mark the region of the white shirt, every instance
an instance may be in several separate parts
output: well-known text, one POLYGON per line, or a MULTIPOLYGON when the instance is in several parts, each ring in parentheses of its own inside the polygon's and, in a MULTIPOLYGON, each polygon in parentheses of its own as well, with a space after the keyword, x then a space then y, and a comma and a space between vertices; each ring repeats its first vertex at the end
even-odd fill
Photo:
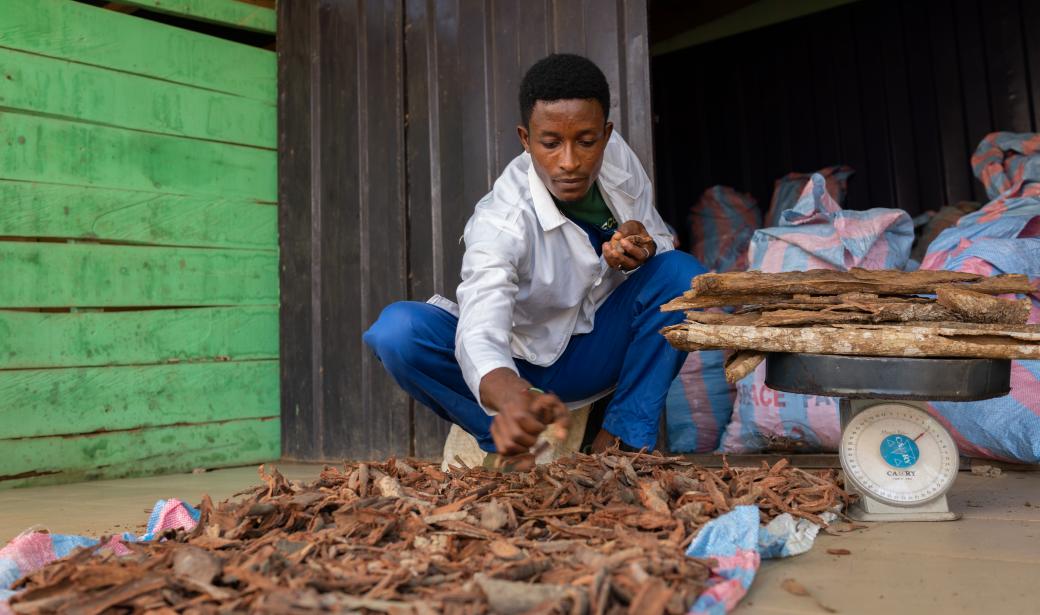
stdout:
MULTIPOLYGON (((572 335, 591 332, 596 312, 613 290, 625 281, 625 275, 608 267, 602 256, 597 256, 585 231, 559 211, 549 192, 535 172, 529 153, 523 153, 512 161, 496 181, 491 192, 479 201, 464 230, 465 250, 457 294, 459 307, 440 296, 429 301, 460 316, 456 336, 456 356, 467 384, 479 403, 479 382, 488 373, 502 366, 516 372, 515 357, 543 367, 553 364, 565 350, 572 335)), ((603 198, 619 225, 629 220, 639 220, 656 242, 658 255, 673 249, 672 235, 653 205, 651 182, 636 155, 615 130, 606 146, 598 182, 603 198)), ((589 399, 567 405, 578 408, 589 399)))

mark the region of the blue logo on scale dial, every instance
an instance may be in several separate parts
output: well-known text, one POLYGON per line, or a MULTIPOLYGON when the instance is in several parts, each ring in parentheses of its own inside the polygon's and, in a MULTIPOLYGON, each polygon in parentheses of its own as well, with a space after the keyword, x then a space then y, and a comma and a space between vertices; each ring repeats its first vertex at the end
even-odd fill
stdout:
POLYGON ((918 460, 920 456, 920 451, 915 441, 911 437, 901 434, 894 434, 886 437, 882 440, 880 447, 880 452, 883 459, 891 466, 895 468, 905 468, 913 466, 918 460))

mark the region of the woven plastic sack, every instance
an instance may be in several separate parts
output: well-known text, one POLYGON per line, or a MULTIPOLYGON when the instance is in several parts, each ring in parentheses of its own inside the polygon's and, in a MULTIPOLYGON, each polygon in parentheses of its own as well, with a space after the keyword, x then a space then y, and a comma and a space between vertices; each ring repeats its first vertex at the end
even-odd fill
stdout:
POLYGON ((814 173, 795 207, 781 213, 779 226, 758 230, 752 238, 749 254, 750 268, 767 272, 802 271, 813 269, 847 270, 854 267, 870 269, 904 269, 914 238, 912 220, 904 210, 877 208, 864 211, 847 211, 842 209, 834 197, 827 191, 825 177, 814 173))
MULTIPOLYGON (((1017 273, 1029 276, 1035 288, 1040 288, 1040 135, 994 133, 983 140, 972 159, 974 170, 994 200, 977 212, 961 219, 957 225, 944 231, 930 247, 922 265, 925 269, 942 269, 992 275, 1003 273, 1017 273)), ((970 456, 1040 464, 1040 361, 1012 361, 1011 394, 995 399, 963 403, 937 402, 929 405, 929 410, 949 429, 962 452, 970 456)), ((1033 302, 1030 323, 1040 323, 1040 290, 1030 296, 1033 302)))
MULTIPOLYGON (((27 531, 13 539, 0 550, 0 615, 12 614, 7 602, 16 592, 10 588, 18 579, 56 560, 67 556, 78 548, 93 547, 101 542, 97 539, 83 536, 54 534, 44 531, 27 531)), ((135 536, 127 532, 117 536, 111 536, 104 546, 117 555, 127 555, 131 551, 122 543, 129 542, 154 540, 167 530, 182 528, 188 530, 195 528, 201 512, 178 499, 158 500, 148 518, 145 535, 135 536)))
MULTIPOLYGON (((847 270, 852 267, 903 269, 907 263, 913 239, 912 221, 905 211, 889 209, 874 209, 862 212, 842 210, 833 196, 827 192, 825 177, 815 173, 803 191, 795 207, 782 213, 780 227, 759 230, 753 237, 749 254, 752 268, 767 272, 800 271, 811 269, 847 270)), ((724 452, 753 453, 765 450, 788 452, 819 452, 836 450, 841 436, 837 398, 779 392, 766 387, 764 363, 738 383, 732 419, 723 436, 720 449, 724 452)))
POLYGON ((1030 133, 995 132, 988 135, 981 141, 971 159, 974 174, 983 183, 990 199, 996 199, 1006 193, 1021 197, 1026 184, 1040 181, 1040 134, 1030 133))
POLYGON ((741 193, 730 187, 718 185, 707 189, 690 211, 690 225, 692 241, 692 252, 710 271, 723 272, 743 270, 747 268, 747 251, 752 235, 761 225, 761 214, 756 201, 751 195, 741 193))
POLYGON ((764 219, 764 227, 772 227, 780 225, 781 214, 786 211, 796 206, 802 193, 814 174, 818 174, 824 177, 827 185, 826 190, 836 201, 839 205, 844 203, 847 192, 848 178, 855 172, 851 167, 842 165, 827 167, 813 174, 805 173, 791 173, 775 181, 773 194, 771 200, 769 210, 764 219))
MULTIPOLYGON (((676 453, 711 452, 717 448, 723 431, 729 423, 735 388, 725 381, 722 351, 690 353, 679 374, 672 383, 666 398, 666 419, 669 450, 676 453)), ((692 253, 711 271, 721 272, 746 269, 748 248, 752 234, 761 226, 761 214, 754 198, 729 187, 719 185, 707 189, 690 211, 692 253)))
POLYGON ((735 387, 724 380, 724 351, 701 351, 690 353, 679 374, 673 381, 666 398, 666 415, 669 452, 675 453, 708 453, 718 448, 722 434, 729 422, 733 407, 735 387))

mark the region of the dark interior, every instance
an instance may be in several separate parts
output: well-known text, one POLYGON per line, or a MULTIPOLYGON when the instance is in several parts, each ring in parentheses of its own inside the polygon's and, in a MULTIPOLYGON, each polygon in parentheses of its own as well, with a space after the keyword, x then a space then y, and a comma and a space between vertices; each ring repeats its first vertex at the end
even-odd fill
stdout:
MULTIPOLYGON (((842 163, 854 167, 845 208, 898 207, 914 215, 961 201, 986 201, 984 192, 971 173, 970 156, 981 139, 991 131, 1027 132, 1040 130, 1040 40, 1033 33, 1040 32, 1040 3, 1024 0, 925 0, 910 2, 864 0, 651 58, 656 183, 659 210, 679 233, 685 249, 689 247, 688 211, 706 188, 720 183, 751 194, 764 212, 768 207, 775 180, 790 172, 807 172, 842 163)), ((716 17, 698 2, 682 3, 660 0, 650 3, 651 45, 716 17)), ((734 11, 747 3, 721 3, 734 11)))

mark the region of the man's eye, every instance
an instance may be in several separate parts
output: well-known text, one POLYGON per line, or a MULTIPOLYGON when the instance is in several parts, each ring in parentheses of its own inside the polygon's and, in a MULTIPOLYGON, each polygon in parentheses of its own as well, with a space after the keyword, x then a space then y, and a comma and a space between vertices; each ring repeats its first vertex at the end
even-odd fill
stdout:
POLYGON ((552 149, 556 148, 559 144, 559 142, 542 142, 542 146, 547 149, 552 149))
POLYGON ((581 141, 580 144, 584 147, 590 148, 596 145, 596 141, 581 141))

